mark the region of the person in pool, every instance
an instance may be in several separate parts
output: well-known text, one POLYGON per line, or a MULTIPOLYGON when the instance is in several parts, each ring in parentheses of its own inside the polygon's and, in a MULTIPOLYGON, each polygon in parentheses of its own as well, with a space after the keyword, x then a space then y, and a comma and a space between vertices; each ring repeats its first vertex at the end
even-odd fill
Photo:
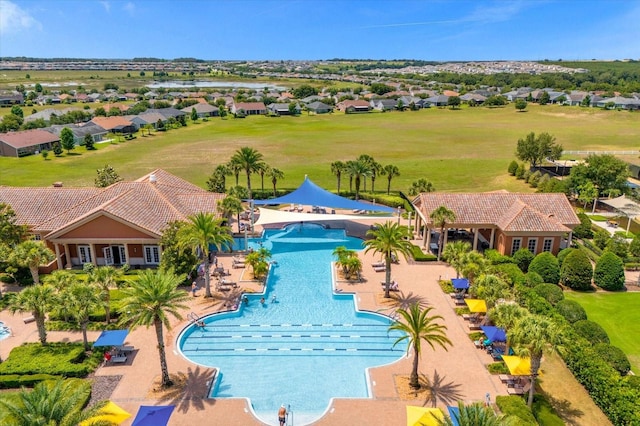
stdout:
POLYGON ((263 305, 265 304, 265 299, 263 296, 260 300, 260 304, 263 305))
POLYGON ((278 418, 280 426, 285 426, 287 412, 286 408, 284 404, 282 404, 278 412, 278 418))

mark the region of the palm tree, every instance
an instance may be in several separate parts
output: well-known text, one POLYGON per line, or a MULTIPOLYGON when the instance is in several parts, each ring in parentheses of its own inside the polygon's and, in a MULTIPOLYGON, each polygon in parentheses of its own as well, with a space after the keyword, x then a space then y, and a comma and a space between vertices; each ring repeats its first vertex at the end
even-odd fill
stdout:
POLYGON ((442 256, 456 271, 456 278, 460 278, 460 273, 462 269, 465 255, 471 251, 471 247, 470 243, 463 241, 454 241, 453 243, 449 244, 444 248, 442 256))
POLYGON ((69 310, 81 328, 83 336, 83 341, 86 352, 90 349, 87 337, 87 327, 90 315, 103 301, 99 289, 89 284, 78 282, 63 292, 65 303, 69 305, 69 310))
POLYGON ((258 168, 257 172, 260 174, 261 180, 261 192, 264 193, 264 178, 265 174, 269 175, 268 174, 271 168, 268 164, 264 163, 261 163, 258 168))
POLYGON ((395 222, 387 222, 382 225, 378 224, 367 232, 367 236, 373 237, 363 243, 366 248, 365 253, 372 250, 383 255, 385 259, 385 299, 390 297, 389 291, 391 279, 391 269, 392 257, 397 257, 400 252, 407 260, 411 255, 412 249, 412 245, 409 240, 411 235, 408 226, 400 225, 395 222))
POLYGON ((479 403, 474 403, 470 405, 465 405, 462 401, 458 401, 458 406, 459 414, 455 416, 455 419, 446 415, 444 419, 437 419, 438 424, 444 426, 451 426, 455 425, 464 426, 502 426, 516 423, 511 420, 510 416, 501 415, 497 415, 491 407, 486 407, 479 403))
POLYGON ((10 303, 9 309, 13 312, 26 312, 31 314, 35 320, 41 344, 45 346, 47 334, 46 335, 45 320, 46 314, 52 310, 56 303, 57 299, 55 288, 48 284, 30 286, 22 290, 10 303))
POLYGON ((488 308, 492 308, 499 299, 508 299, 512 298, 511 290, 508 284, 500 277, 492 274, 482 274, 473 284, 470 289, 470 292, 476 297, 480 299, 484 299, 488 308))
POLYGON ((340 194, 340 190, 341 176, 342 173, 345 169, 345 164, 341 161, 336 161, 332 163, 331 164, 331 173, 336 176, 337 180, 337 193, 340 194))
POLYGON ((226 166, 230 173, 234 175, 235 179, 235 186, 239 186, 239 177, 240 173, 242 170, 242 166, 239 164, 232 161, 230 161, 226 166))
POLYGON ((100 296, 102 300, 105 311, 105 321, 108 325, 110 322, 110 290, 116 287, 123 275, 123 271, 112 266, 101 266, 94 269, 90 274, 88 279, 90 283, 96 285, 100 290, 100 296))
POLYGON ((278 180, 280 179, 284 179, 284 172, 276 168, 270 168, 269 173, 268 171, 268 176, 271 180, 271 182, 273 186, 273 194, 275 198, 277 196, 277 192, 276 185, 278 180))
POLYGON ((394 165, 389 164, 389 165, 384 166, 382 174, 387 176, 387 192, 388 196, 390 194, 390 190, 391 182, 394 177, 396 177, 400 176, 400 173, 398 167, 394 165))
POLYGON ((548 319, 539 315, 526 315, 516 322, 510 333, 510 340, 515 349, 517 354, 521 356, 529 356, 531 365, 531 385, 528 397, 528 407, 532 406, 535 390, 535 386, 541 363, 542 356, 544 352, 554 350, 559 341, 560 331, 557 325, 548 319))
POLYGON ((375 182, 376 178, 378 175, 382 175, 383 173, 382 165, 376 161, 372 161, 371 166, 371 192, 374 193, 375 191, 375 182))
POLYGON ((451 210, 444 206, 440 206, 431 212, 429 216, 433 224, 440 229, 439 242, 437 261, 440 261, 441 251, 442 253, 442 247, 444 240, 444 236, 445 228, 447 224, 455 221, 456 217, 455 213, 451 210))
MULTIPOLYGON (((56 270, 43 278, 43 282, 53 286, 58 294, 63 292, 79 281, 77 276, 66 270, 56 270)), ((55 306, 54 312, 59 315, 63 316, 63 317, 66 322, 71 314, 70 306, 66 303, 60 303, 55 306)))
POLYGON ((11 255, 12 262, 22 267, 28 267, 32 276, 34 283, 39 285, 39 274, 38 267, 46 265, 55 259, 55 254, 41 242, 31 240, 27 240, 20 243, 15 246, 11 255))
POLYGON ((354 178, 355 182, 355 199, 359 201, 359 195, 361 180, 371 175, 371 169, 369 163, 363 160, 359 159, 355 161, 351 161, 347 163, 347 170, 352 177, 354 178))
MULTIPOLYGON (((373 182, 374 177, 373 176, 373 167, 375 163, 375 160, 370 156, 366 154, 363 154, 358 157, 357 161, 361 161, 361 162, 365 163, 371 172, 372 173, 368 176, 371 176, 373 182)), ((366 191, 366 177, 364 177, 363 182, 363 191, 367 192, 366 191)))
POLYGON ((213 214, 200 212, 189 217, 187 225, 181 228, 178 233, 178 245, 181 249, 190 248, 195 253, 200 253, 204 266, 205 290, 205 297, 212 297, 210 285, 210 262, 209 258, 210 250, 210 245, 215 245, 220 252, 224 244, 229 244, 233 243, 233 238, 228 228, 221 225, 221 221, 214 218, 213 214))
POLYGON ((232 215, 237 214, 238 232, 240 232, 240 214, 245 210, 240 199, 234 196, 229 195, 218 202, 218 207, 221 211, 222 216, 226 218, 230 225, 232 215))
POLYGON ((486 258, 480 253, 476 251, 472 251, 465 254, 464 255, 461 261, 462 265, 461 269, 462 275, 468 279, 470 284, 473 284, 476 278, 487 272, 487 271, 490 266, 490 264, 486 258))
POLYGON ((162 385, 167 387, 173 384, 169 375, 168 371, 163 333, 163 326, 171 329, 169 318, 170 315, 180 320, 183 318, 178 310, 188 308, 184 303, 188 298, 187 293, 177 289, 182 280, 171 271, 151 270, 145 270, 129 287, 122 290, 125 296, 122 300, 121 312, 127 314, 122 317, 131 327, 144 326, 148 328, 153 324, 156 333, 162 378, 162 385))
POLYGON ((513 302, 506 303, 501 303, 496 305, 488 311, 488 316, 495 325, 504 329, 507 335, 507 339, 505 353, 509 354, 511 343, 510 334, 509 332, 521 318, 529 314, 528 310, 513 302))
POLYGON ((418 303, 414 303, 408 310, 399 309, 397 312, 405 322, 395 321, 389 326, 389 330, 396 330, 405 334, 398 338, 393 346, 402 341, 406 340, 410 343, 407 349, 413 348, 414 356, 412 369, 410 377, 410 386, 415 389, 419 389, 420 387, 418 372, 418 366, 421 353, 421 343, 423 340, 427 343, 435 350, 435 344, 437 344, 447 351, 446 345, 452 345, 451 341, 446 337, 445 331, 447 327, 441 324, 435 323, 435 321, 444 319, 439 315, 429 316, 434 307, 427 307, 422 309, 418 303))
POLYGON ((249 192, 249 198, 252 198, 251 179, 251 173, 258 172, 263 165, 263 155, 253 148, 247 147, 242 147, 234 153, 231 159, 231 163, 239 165, 241 169, 245 171, 247 178, 247 188, 249 192))
MULTIPOLYGON (((38 425, 57 426, 74 426, 84 421, 98 416, 101 409, 105 406, 107 401, 102 401, 83 410, 91 394, 91 383, 80 379, 61 379, 54 381, 42 381, 35 385, 32 391, 23 387, 17 394, 15 398, 6 398, 0 399, 0 410, 4 413, 2 424, 8 426, 38 425)), ((111 425, 111 422, 94 422, 93 425, 111 425)))

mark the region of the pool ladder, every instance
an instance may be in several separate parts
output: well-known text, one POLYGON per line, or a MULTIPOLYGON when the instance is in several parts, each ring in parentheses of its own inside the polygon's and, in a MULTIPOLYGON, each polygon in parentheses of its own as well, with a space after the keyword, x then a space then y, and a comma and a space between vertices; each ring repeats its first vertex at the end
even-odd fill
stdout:
POLYGON ((192 312, 188 314, 187 317, 190 321, 191 323, 195 323, 201 318, 194 312, 192 312))
POLYGON ((293 413, 291 410, 291 408, 290 403, 287 407, 286 424, 288 426, 294 426, 294 422, 293 413))

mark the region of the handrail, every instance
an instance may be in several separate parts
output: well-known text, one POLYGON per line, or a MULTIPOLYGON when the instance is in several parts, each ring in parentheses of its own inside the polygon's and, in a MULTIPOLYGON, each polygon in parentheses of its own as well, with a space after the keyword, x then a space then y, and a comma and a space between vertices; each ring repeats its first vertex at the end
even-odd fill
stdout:
POLYGON ((193 323, 197 322, 200 318, 195 312, 192 312, 187 315, 187 318, 193 323))

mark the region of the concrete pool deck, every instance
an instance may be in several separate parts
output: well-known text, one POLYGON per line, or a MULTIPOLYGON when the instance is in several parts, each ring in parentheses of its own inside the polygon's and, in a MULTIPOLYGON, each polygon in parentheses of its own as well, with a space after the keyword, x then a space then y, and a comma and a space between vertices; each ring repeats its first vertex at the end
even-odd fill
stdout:
MULTIPOLYGON (((187 382, 182 392, 161 399, 151 393, 154 380, 160 376, 160 370, 155 333, 153 329, 138 328, 129 334, 126 343, 136 348, 124 364, 103 366, 96 371, 95 376, 123 375, 109 399, 134 415, 140 405, 156 405, 175 404, 176 408, 170 420, 169 425, 208 424, 241 425, 260 425, 264 424, 252 416, 245 399, 207 399, 208 386, 214 374, 214 370, 196 365, 182 357, 176 350, 175 340, 181 329, 190 323, 186 315, 193 311, 200 316, 222 309, 222 302, 203 298, 204 290, 200 288, 198 297, 188 299, 189 308, 183 312, 183 321, 172 319, 172 330, 164 332, 169 373, 186 375, 187 382)), ((433 314, 441 315, 447 328, 447 335, 453 344, 447 351, 424 345, 420 363, 420 373, 429 378, 439 376, 441 380, 438 407, 444 408, 459 399, 467 402, 484 400, 486 393, 490 393, 493 402, 496 395, 506 395, 506 386, 489 374, 485 366, 493 361, 488 354, 475 348, 468 336, 469 330, 465 322, 454 311, 454 301, 439 288, 438 278, 455 278, 455 271, 447 265, 433 262, 408 264, 403 258, 398 264, 392 264, 392 278, 396 280, 405 296, 411 293, 423 297, 433 309, 433 314)), ((372 399, 335 400, 324 417, 314 424, 321 425, 383 424, 398 425, 406 423, 406 405, 425 405, 425 398, 412 400, 401 399, 395 384, 396 377, 409 375, 412 359, 406 357, 390 365, 372 369, 370 375, 372 399)), ((380 259, 373 253, 361 254, 364 282, 353 284, 339 282, 336 287, 343 293, 354 292, 359 309, 383 313, 388 308, 382 297, 383 293, 380 281, 384 279, 384 272, 375 272, 370 264, 380 259)), ((0 320, 12 328, 12 336, 0 342, 0 355, 5 359, 12 348, 27 342, 37 342, 37 331, 34 323, 24 324, 21 314, 11 315, 7 310, 0 312, 0 320)), ((244 269, 231 269, 231 255, 221 255, 219 259, 232 275, 226 278, 254 291, 261 290, 261 284, 245 282, 244 269)), ((48 341, 81 341, 81 334, 70 332, 48 332, 48 341)), ((88 337, 94 341, 100 333, 92 332, 88 337)), ((260 374, 259 364, 247 368, 255 368, 256 374, 260 374)), ((278 419, 274 407, 273 424, 278 419)), ((122 424, 130 426, 133 417, 122 424)))

